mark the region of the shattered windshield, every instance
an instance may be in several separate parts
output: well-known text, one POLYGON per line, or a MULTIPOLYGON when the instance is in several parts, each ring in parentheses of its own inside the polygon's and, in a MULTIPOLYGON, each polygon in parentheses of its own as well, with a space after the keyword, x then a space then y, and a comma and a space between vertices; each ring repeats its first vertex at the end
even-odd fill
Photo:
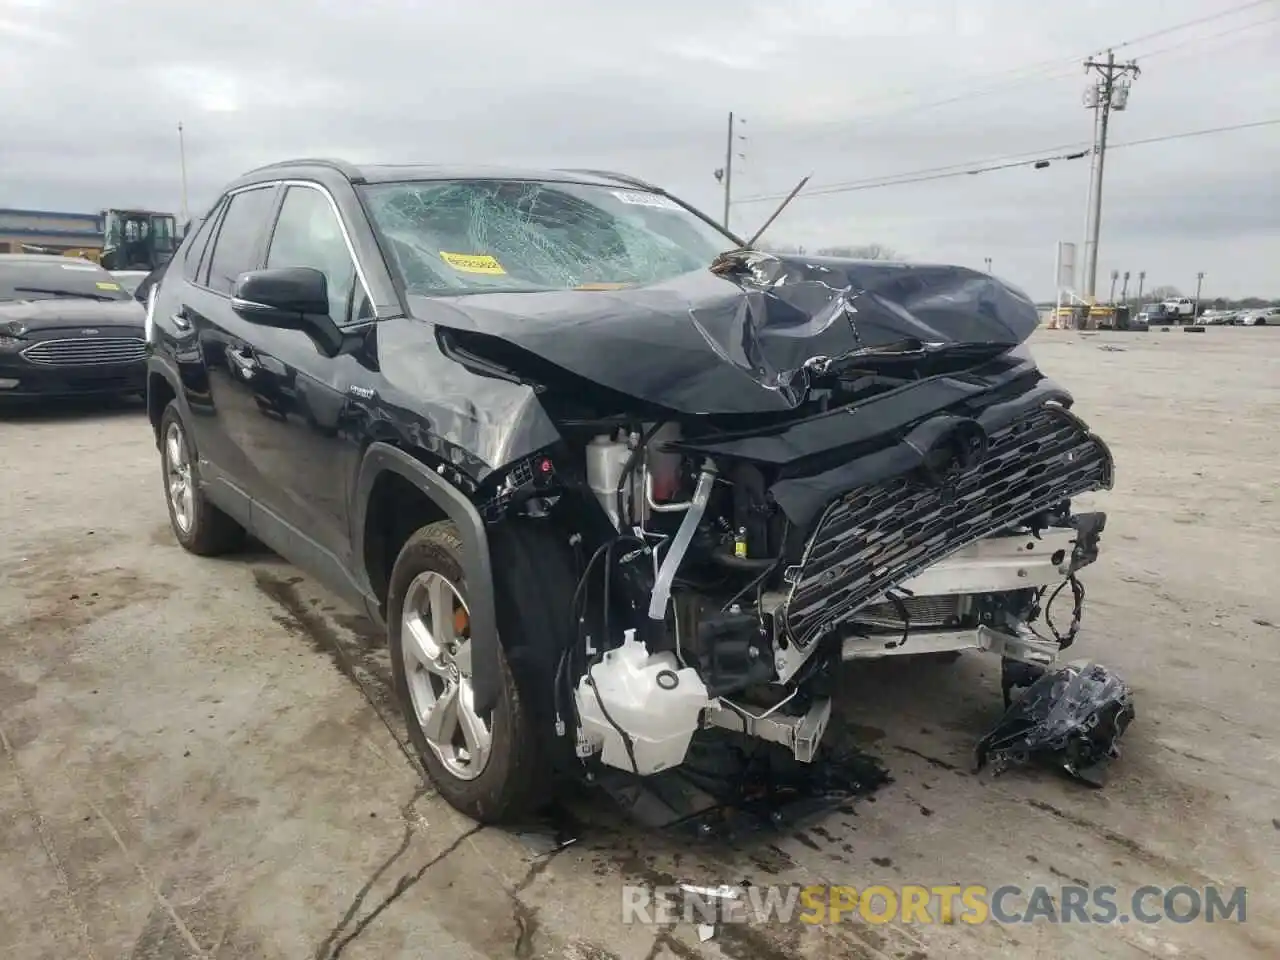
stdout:
POLYGON ((57 259, 34 260, 18 257, 11 259, 0 258, 0 301, 62 299, 125 300, 130 297, 117 279, 96 264, 68 258, 61 262, 57 259))
POLYGON ((410 293, 426 295, 579 289, 612 289, 655 283, 707 267, 718 254, 736 244, 730 237, 663 195, 643 190, 560 182, 496 180, 406 181, 363 187, 372 218, 387 240, 410 293))

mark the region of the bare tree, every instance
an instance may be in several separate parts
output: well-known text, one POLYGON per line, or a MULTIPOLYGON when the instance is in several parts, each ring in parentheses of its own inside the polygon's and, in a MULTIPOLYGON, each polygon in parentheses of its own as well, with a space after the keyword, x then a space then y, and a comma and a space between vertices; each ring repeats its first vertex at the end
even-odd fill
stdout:
POLYGON ((903 259, 901 255, 887 246, 877 243, 858 245, 838 245, 819 248, 816 253, 820 255, 869 260, 898 260, 903 259))
MULTIPOLYGON (((812 251, 814 255, 869 260, 903 260, 902 255, 888 247, 878 243, 860 245, 835 245, 816 248, 812 251)), ((760 244, 760 250, 782 255, 802 255, 809 251, 802 245, 780 241, 760 244)))
POLYGON ((1177 288, 1170 285, 1153 287, 1149 292, 1150 299, 1157 302, 1183 296, 1177 288))
POLYGON ((765 252, 783 255, 801 255, 805 253, 805 248, 800 245, 782 242, 762 242, 757 245, 759 249, 765 252))

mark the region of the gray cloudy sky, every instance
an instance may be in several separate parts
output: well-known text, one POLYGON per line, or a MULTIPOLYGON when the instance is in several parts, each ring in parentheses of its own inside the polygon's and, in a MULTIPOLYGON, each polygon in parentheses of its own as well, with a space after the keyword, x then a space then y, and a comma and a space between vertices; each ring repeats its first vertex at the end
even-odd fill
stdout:
MULTIPOLYGON (((1280 117, 1280 0, 1273 0, 1144 40, 1150 33, 1240 7, 1244 0, 1084 0, 1055 4, 1025 0, 611 0, 493 0, 472 4, 425 0, 214 0, 0 0, 0 206, 79 210, 128 205, 181 206, 176 123, 186 126, 191 207, 203 210, 224 181, 259 163, 301 155, 339 155, 355 160, 473 161, 614 168, 655 180, 717 216, 722 202, 712 171, 723 162, 726 111, 746 117, 734 196, 782 194, 809 172, 815 187, 1089 143, 1092 113, 1082 107, 1083 55, 1111 44, 1144 67, 1125 112, 1114 115, 1112 143, 1280 117)), ((1170 283, 1190 291, 1204 269, 1206 295, 1280 294, 1280 125, 1116 150, 1108 159, 1099 292, 1114 269, 1147 272, 1147 286, 1170 283)), ((774 226, 771 238, 807 244, 881 242, 913 258, 983 264, 1039 297, 1052 297, 1055 241, 1082 239, 1088 159, 797 200, 774 226)), ((736 204, 733 225, 747 231, 768 215, 771 203, 736 204)))

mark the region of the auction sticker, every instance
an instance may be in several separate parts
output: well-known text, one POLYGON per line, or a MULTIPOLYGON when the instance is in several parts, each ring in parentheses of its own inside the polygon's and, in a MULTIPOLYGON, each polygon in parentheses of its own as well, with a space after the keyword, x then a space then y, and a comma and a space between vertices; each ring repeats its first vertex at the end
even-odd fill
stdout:
POLYGON ((105 281, 99 281, 95 283, 97 288, 103 290, 110 290, 117 291, 121 289, 120 285, 118 283, 105 281))
POLYGON ((60 265, 62 269, 68 270, 92 272, 96 272, 99 268, 91 264, 80 264, 71 263, 60 265))
POLYGON ((667 197, 658 194, 641 191, 611 191, 615 197, 625 204, 652 207, 662 209, 678 209, 679 205, 667 197))
POLYGON ((461 272, 478 274, 499 275, 505 275, 506 271, 492 255, 463 254, 440 251, 441 258, 452 267, 461 272))

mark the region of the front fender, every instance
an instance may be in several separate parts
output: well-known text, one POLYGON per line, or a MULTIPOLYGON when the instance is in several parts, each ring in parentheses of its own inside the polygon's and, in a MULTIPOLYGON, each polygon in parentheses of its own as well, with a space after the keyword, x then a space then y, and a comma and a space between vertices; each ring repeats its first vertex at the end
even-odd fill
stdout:
POLYGON ((483 716, 496 705, 501 690, 493 574, 488 540, 482 519, 470 500, 426 465, 401 449, 384 442, 373 442, 366 451, 359 470, 355 492, 354 534, 356 539, 354 556, 362 556, 366 515, 374 483, 383 471, 392 471, 412 483, 454 523, 463 546, 462 566, 467 583, 471 628, 473 686, 476 710, 483 716))

